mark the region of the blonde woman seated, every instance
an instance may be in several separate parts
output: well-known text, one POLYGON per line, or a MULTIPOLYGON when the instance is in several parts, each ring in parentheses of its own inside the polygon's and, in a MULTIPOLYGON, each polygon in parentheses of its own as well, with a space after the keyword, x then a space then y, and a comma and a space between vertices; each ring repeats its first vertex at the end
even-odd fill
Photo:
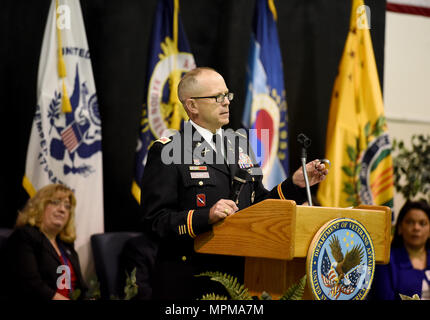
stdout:
POLYGON ((8 287, 8 298, 24 298, 44 300, 69 300, 76 289, 81 291, 80 298, 84 297, 86 289, 81 273, 78 255, 74 249, 73 244, 76 237, 74 221, 74 212, 76 204, 76 200, 72 190, 62 184, 51 184, 40 189, 33 198, 29 199, 23 210, 19 213, 14 231, 9 238, 6 244, 6 271, 5 276, 8 287))

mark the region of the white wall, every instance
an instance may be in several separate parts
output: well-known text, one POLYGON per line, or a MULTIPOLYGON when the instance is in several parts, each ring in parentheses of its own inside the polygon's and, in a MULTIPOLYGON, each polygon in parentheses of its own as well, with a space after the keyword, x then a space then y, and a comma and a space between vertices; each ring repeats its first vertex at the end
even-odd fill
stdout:
MULTIPOLYGON (((406 145, 410 146, 410 139, 413 134, 430 134, 430 18, 422 16, 387 12, 386 17, 384 81, 384 94, 385 114, 387 118, 389 132, 392 138, 404 141, 406 145)), ((396 193, 394 200, 394 208, 396 213, 403 204, 405 199, 400 195, 396 193)))

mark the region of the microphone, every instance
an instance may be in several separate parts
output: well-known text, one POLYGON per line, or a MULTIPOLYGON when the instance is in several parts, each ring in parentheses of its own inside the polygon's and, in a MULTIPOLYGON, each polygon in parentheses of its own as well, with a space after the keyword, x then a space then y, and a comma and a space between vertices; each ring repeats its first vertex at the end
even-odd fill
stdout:
POLYGON ((307 150, 306 150, 311 144, 311 140, 307 136, 302 133, 300 133, 297 138, 297 140, 302 146, 301 155, 301 159, 302 167, 305 183, 307 195, 309 206, 313 206, 312 201, 309 182, 306 169, 306 164, 307 150))
POLYGON ((235 175, 232 182, 232 186, 230 195, 230 199, 234 201, 237 205, 238 204, 239 198, 240 193, 243 187, 249 180, 250 175, 247 171, 243 169, 239 169, 239 170, 235 175))
POLYGON ((297 138, 297 140, 302 146, 302 157, 304 156, 306 159, 306 150, 311 144, 311 139, 310 139, 305 135, 302 133, 300 133, 297 138))

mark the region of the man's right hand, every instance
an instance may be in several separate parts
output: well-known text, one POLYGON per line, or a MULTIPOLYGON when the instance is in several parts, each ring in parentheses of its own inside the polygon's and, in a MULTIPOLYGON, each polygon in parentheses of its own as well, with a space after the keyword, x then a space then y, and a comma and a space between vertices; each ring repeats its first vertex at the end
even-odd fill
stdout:
POLYGON ((221 199, 213 205, 210 210, 209 215, 209 223, 212 224, 224 219, 228 216, 238 211, 239 209, 235 203, 234 201, 227 199, 221 199))

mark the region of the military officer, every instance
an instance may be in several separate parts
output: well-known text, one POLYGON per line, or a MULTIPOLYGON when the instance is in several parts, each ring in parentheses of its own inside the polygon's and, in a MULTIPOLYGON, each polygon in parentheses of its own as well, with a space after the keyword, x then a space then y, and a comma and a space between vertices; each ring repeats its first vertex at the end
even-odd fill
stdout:
MULTIPOLYGON (((150 149, 141 185, 142 195, 141 201, 144 223, 147 231, 157 237, 159 242, 159 249, 152 283, 154 299, 190 299, 201 298, 202 294, 221 289, 215 284, 195 275, 205 271, 217 271, 226 272, 242 279, 243 274, 243 260, 237 257, 217 256, 196 253, 193 249, 193 240, 199 234, 211 230, 213 224, 240 210, 265 199, 291 199, 300 204, 306 200, 305 184, 302 169, 297 170, 293 175, 271 190, 265 189, 262 183, 262 172, 249 147, 247 136, 241 133, 223 130, 222 126, 229 124, 229 105, 234 96, 229 91, 222 76, 211 68, 197 68, 186 73, 178 87, 178 96, 190 119, 181 131, 170 137, 165 137, 156 141, 150 149), (240 170, 246 170, 249 174, 245 180, 237 201, 231 199, 232 180, 240 170)), ((306 166, 310 184, 315 184, 323 180, 328 172, 324 165, 315 159, 306 166)))

